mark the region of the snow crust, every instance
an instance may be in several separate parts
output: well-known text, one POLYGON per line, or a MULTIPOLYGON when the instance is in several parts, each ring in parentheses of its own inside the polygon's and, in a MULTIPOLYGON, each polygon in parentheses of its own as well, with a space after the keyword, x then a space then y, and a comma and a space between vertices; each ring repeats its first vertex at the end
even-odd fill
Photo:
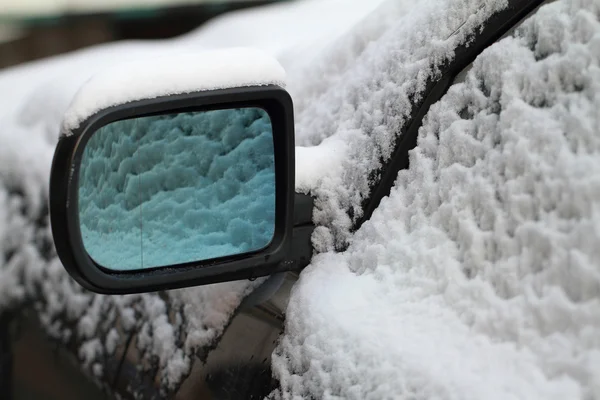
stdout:
POLYGON ((170 95, 236 87, 270 85, 285 86, 285 71, 275 58, 260 50, 249 48, 229 48, 227 49, 144 57, 108 68, 96 74, 80 88, 64 116, 61 133, 68 136, 85 119, 105 108, 138 100, 170 95))
MULTIPOLYGON (((186 377, 196 357, 202 362, 210 349, 218 340, 242 301, 263 280, 233 282, 164 292, 125 296, 102 296, 85 291, 69 277, 54 253, 47 217, 48 177, 52 157, 64 114, 83 85, 93 77, 119 65, 135 65, 136 60, 150 60, 159 67, 173 59, 217 47, 255 46, 275 56, 288 71, 301 70, 382 1, 365 2, 361 0, 305 0, 239 12, 216 19, 198 30, 178 39, 152 42, 122 42, 98 46, 0 71, 0 215, 0 306, 2 310, 19 309, 25 305, 33 306, 47 334, 65 345, 74 346, 84 368, 106 385, 107 362, 125 346, 129 337, 134 339, 131 345, 137 355, 141 374, 155 377, 166 396, 175 391, 186 377)), ((129 384, 133 393, 140 378, 135 376, 129 384)))
POLYGON ((261 108, 242 108, 146 117, 113 122, 99 129, 87 143, 82 157, 79 185, 79 213, 84 246, 94 260, 107 268, 119 270, 145 269, 239 254, 262 249, 273 239, 275 224, 275 170, 272 126, 269 115, 261 108))
MULTIPOLYGON (((198 357, 205 360, 207 349, 219 338, 241 302, 263 280, 234 282, 166 292, 162 296, 156 293, 125 296, 102 296, 85 291, 70 278, 54 252, 48 217, 48 180, 51 162, 63 115, 77 91, 94 73, 115 62, 158 54, 168 55, 176 50, 164 43, 123 43, 95 48, 6 70, 0 74, 0 210, 0 306, 1 310, 21 309, 25 304, 33 307, 46 333, 60 343, 74 345, 83 367, 108 387, 106 362, 125 346, 130 337, 135 337, 131 348, 136 351, 140 366, 140 374, 155 376, 164 394, 175 391, 189 372, 193 361, 198 357)), ((135 393, 137 381, 132 379, 130 390, 135 393)))
POLYGON ((285 68, 287 72, 312 68, 314 60, 321 58, 323 52, 330 52, 337 39, 348 35, 349 31, 356 29, 356 25, 387 0, 301 0, 299 1, 284 1, 263 7, 232 12, 209 21, 198 31, 181 37, 176 43, 197 48, 217 48, 243 46, 257 47, 266 52, 274 55, 285 68))
MULTIPOLYGON (((373 1, 307 0, 224 17, 181 39, 150 43, 128 42, 102 46, 0 72, 0 306, 3 310, 32 303, 48 333, 63 343, 75 343, 83 365, 100 379, 106 371, 103 364, 133 336, 144 374, 155 377, 166 393, 172 393, 185 378, 196 355, 202 359, 219 338, 241 302, 260 282, 235 282, 167 292, 126 296, 103 296, 87 293, 69 278, 53 252, 47 218, 47 184, 50 162, 64 113, 84 82, 115 64, 143 59, 157 62, 213 47, 256 46, 276 56, 287 72, 286 84, 295 101, 297 144, 297 189, 317 197, 315 248, 321 253, 302 275, 291 300, 285 333, 272 364, 283 389, 273 397, 354 398, 591 398, 599 398, 598 243, 597 133, 598 129, 598 0, 561 0, 540 10, 516 35, 491 48, 477 61, 465 84, 456 85, 430 113, 411 161, 411 169, 400 174, 395 188, 370 221, 353 237, 350 230, 370 189, 370 180, 389 156, 399 130, 428 79, 440 78, 438 68, 493 13, 507 6, 503 0, 373 1), (349 251, 335 255, 332 250, 349 243, 349 251)), ((93 111, 95 101, 90 106, 71 121, 93 111)))
POLYGON ((315 257, 295 287, 287 312, 285 333, 273 357, 273 368, 282 388, 272 394, 272 398, 375 399, 600 399, 600 116, 600 2, 591 0, 562 0, 543 7, 514 34, 484 51, 467 74, 465 82, 454 85, 438 104, 433 105, 419 134, 418 147, 410 154, 410 169, 400 172, 392 192, 352 239, 349 249, 342 253, 326 252, 315 257))
POLYGON ((440 65, 454 57, 454 49, 459 45, 467 42, 489 17, 507 6, 506 0, 469 1, 456 0, 414 2, 404 1, 384 3, 347 35, 340 39, 309 68, 295 74, 289 73, 288 88, 295 101, 297 145, 317 148, 327 137, 345 145, 345 154, 339 168, 308 187, 299 187, 317 198, 314 219, 318 227, 313 238, 313 243, 318 252, 344 248, 347 244, 355 223, 362 215, 362 207, 381 168, 390 157, 401 128, 406 124, 414 105, 420 100, 428 80, 440 79, 440 65))

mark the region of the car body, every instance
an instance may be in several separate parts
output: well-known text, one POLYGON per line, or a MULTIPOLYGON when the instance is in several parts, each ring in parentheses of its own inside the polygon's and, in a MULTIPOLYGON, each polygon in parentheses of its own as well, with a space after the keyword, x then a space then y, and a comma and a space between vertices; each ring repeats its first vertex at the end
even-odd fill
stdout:
MULTIPOLYGON (((303 9, 301 5, 281 6, 254 18, 240 15, 208 27, 202 35, 154 45, 121 44, 6 72, 2 86, 31 80, 32 91, 20 101, 2 99, 8 126, 3 174, 6 232, 19 232, 19 240, 4 232, 2 239, 6 267, 0 275, 5 310, 18 309, 27 303, 42 329, 106 391, 127 398, 280 398, 430 398, 506 398, 593 398, 598 395, 597 343, 590 339, 600 328, 594 308, 598 305, 597 263, 594 259, 596 205, 595 178, 582 187, 581 168, 595 176, 594 164, 582 155, 598 129, 590 106, 598 103, 597 70, 598 2, 562 0, 545 4, 541 1, 448 1, 418 4, 385 2, 378 8, 364 5, 307 39, 299 25, 289 27, 287 39, 298 47, 287 49, 269 33, 250 34, 259 24, 285 25, 303 9), (257 281, 243 281, 154 293, 111 297, 88 293, 70 280, 54 254, 47 221, 45 178, 60 119, 76 89, 110 57, 140 57, 154 51, 163 54, 185 47, 240 44, 252 40, 277 54, 289 73, 288 85, 296 110, 296 192, 312 198, 314 259, 306 270, 274 275, 257 281), (563 198, 544 184, 572 194, 579 186, 584 198, 563 198), (554 138, 568 128, 576 137, 570 146, 554 138), (571 257, 574 274, 560 275, 566 253, 571 257), (29 126, 36 128, 38 145, 23 141, 29 126), (222 34, 244 18, 249 23, 239 25, 239 36, 222 34), (559 166, 568 166, 574 173, 561 175, 559 166), (535 133, 520 143, 518 134, 535 133), (47 92, 64 93, 48 100, 47 92), (312 47, 306 43, 328 37, 312 47), (563 232, 568 239, 552 241, 563 232), (543 74, 539 81, 529 70, 543 74), (568 157, 558 150, 570 148, 568 157), (31 168, 11 169, 29 163, 31 168), (552 347, 561 357, 554 360, 552 347)), ((320 7, 307 1, 307 19, 319 14, 320 7)))

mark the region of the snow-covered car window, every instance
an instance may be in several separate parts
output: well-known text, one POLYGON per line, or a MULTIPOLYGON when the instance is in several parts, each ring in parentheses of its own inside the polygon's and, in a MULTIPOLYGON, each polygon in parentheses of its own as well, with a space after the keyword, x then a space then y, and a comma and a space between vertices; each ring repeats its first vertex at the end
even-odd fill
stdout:
POLYGON ((109 392, 142 393, 148 385, 155 386, 166 397, 178 390, 194 364, 201 364, 220 338, 243 299, 261 284, 263 280, 243 281, 158 293, 123 296, 102 296, 89 293, 69 278, 54 252, 48 225, 47 204, 48 174, 63 115, 79 88, 96 73, 110 67, 116 60, 120 63, 147 57, 162 57, 214 47, 253 45, 273 53, 290 69, 292 63, 299 69, 373 10, 378 3, 353 2, 351 7, 340 9, 336 1, 318 3, 308 1, 270 7, 259 12, 238 13, 215 21, 191 34, 175 40, 158 42, 125 42, 102 46, 2 71, 0 78, 0 117, 3 127, 0 131, 0 246, 2 265, 0 272, 0 305, 5 309, 19 310, 32 306, 46 334, 73 353, 84 370, 109 392), (126 376, 123 387, 115 387, 121 363, 126 355, 136 367, 135 374, 126 376), (271 34, 274 29, 285 33, 280 36, 271 34), (312 21, 310 30, 306 30, 306 21, 312 21), (327 18, 333 11, 337 18, 327 18))
POLYGON ((399 175, 391 194, 356 235, 345 253, 321 253, 303 273, 288 307, 286 332, 274 356, 273 366, 282 386, 274 398, 350 398, 354 399, 411 398, 501 399, 510 398, 594 398, 598 396, 598 342, 594 339, 600 332, 599 226, 600 222, 599 108, 600 102, 600 8, 597 2, 574 0, 545 5, 513 35, 488 49, 475 62, 464 82, 453 86, 440 102, 433 106, 419 134, 418 147, 412 152, 410 168, 399 175))
MULTIPOLYGON (((595 0, 561 0, 543 7, 515 33, 482 53, 462 84, 455 85, 428 113, 408 170, 400 172, 390 196, 384 199, 369 222, 354 231, 382 167, 391 157, 399 132, 410 120, 412 109, 426 94, 427 83, 441 78, 443 66, 454 59, 456 48, 469 44, 487 21, 510 4, 505 0, 377 1, 349 1, 346 7, 333 0, 297 2, 220 19, 181 39, 156 43, 119 43, 9 70, 0 73, 0 305, 5 309, 32 303, 46 333, 75 352, 83 368, 111 391, 112 358, 133 347, 141 376, 150 376, 166 397, 176 393, 194 365, 201 365, 221 337, 241 302, 262 281, 229 283, 160 293, 110 297, 90 294, 71 281, 53 252, 47 224, 47 176, 61 118, 81 84, 113 62, 213 47, 253 45, 275 54, 287 70, 288 88, 295 101, 297 145, 297 190, 315 197, 315 258, 295 286, 286 317, 286 330, 271 361, 279 387, 273 398, 474 398, 599 398, 597 373, 599 332, 598 215, 597 158, 600 7, 595 0)), ((127 390, 134 393, 141 380, 134 378, 127 390)))

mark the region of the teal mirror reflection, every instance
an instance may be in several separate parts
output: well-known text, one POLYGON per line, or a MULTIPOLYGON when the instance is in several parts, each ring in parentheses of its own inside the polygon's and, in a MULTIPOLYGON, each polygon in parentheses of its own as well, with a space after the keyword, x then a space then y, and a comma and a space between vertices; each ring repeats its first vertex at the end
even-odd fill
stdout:
POLYGON ((97 130, 85 144, 79 174, 78 198, 80 230, 85 250, 95 262, 110 270, 143 270, 242 254, 263 249, 272 241, 275 229, 275 170, 272 126, 268 113, 262 109, 250 107, 149 116, 112 122, 97 130))

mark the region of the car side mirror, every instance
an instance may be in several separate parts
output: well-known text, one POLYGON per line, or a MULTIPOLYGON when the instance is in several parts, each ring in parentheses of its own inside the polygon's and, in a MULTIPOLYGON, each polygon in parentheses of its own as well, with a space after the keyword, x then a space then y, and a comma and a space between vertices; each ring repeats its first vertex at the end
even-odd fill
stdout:
POLYGON ((99 109, 79 123, 66 119, 53 161, 50 185, 50 208, 52 231, 58 255, 69 273, 86 288, 100 293, 125 293, 150 291, 257 277, 286 269, 292 257, 292 231, 294 223, 294 127, 292 101, 287 91, 275 84, 231 87, 157 96, 149 96, 99 109))

